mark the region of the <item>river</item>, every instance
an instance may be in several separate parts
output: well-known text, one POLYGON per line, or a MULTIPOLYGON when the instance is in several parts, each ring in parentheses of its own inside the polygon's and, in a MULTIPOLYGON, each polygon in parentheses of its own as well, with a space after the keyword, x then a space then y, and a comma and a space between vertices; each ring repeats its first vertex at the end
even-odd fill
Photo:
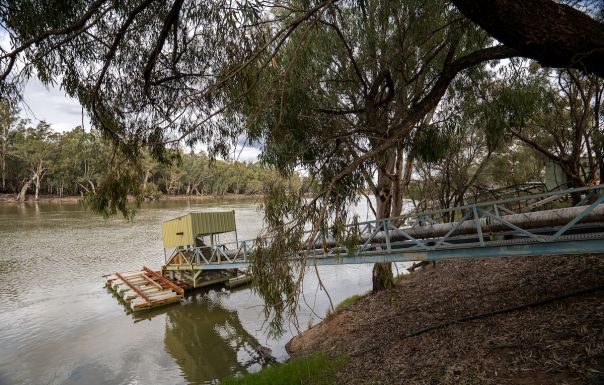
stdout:
MULTIPOLYGON (((235 210, 239 240, 253 238, 262 228, 262 215, 251 201, 212 202, 162 201, 143 205, 132 222, 117 218, 104 219, 91 213, 78 204, 0 204, 0 384, 214 384, 226 376, 260 369, 266 362, 257 352, 260 346, 269 347, 280 362, 288 358, 284 345, 297 332, 293 326, 280 338, 268 339, 262 309, 262 300, 248 288, 228 290, 220 287, 198 291, 186 296, 182 303, 132 315, 104 285, 102 274, 138 269, 144 265, 158 269, 164 260, 161 238, 161 222, 189 211, 214 210, 235 210)), ((371 265, 320 267, 321 278, 335 304, 352 295, 369 291, 371 286, 371 265)), ((329 308, 329 301, 314 274, 309 272, 304 282, 304 300, 298 314, 302 330, 320 321, 329 308)), ((365 219, 366 209, 359 207, 360 219, 365 219)))

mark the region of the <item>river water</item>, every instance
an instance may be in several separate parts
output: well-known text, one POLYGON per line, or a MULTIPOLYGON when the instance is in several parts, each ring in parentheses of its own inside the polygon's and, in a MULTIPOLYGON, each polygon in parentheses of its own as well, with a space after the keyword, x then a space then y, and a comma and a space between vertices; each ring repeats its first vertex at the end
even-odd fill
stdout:
MULTIPOLYGON (((266 364, 257 351, 260 346, 269 347, 280 362, 288 357, 283 345, 297 332, 293 326, 283 337, 272 339, 267 337, 262 308, 262 300, 248 288, 228 290, 220 287, 195 292, 187 296, 182 303, 132 315, 104 285, 103 274, 138 269, 144 265, 158 269, 164 260, 161 238, 161 223, 189 211, 214 210, 235 210, 239 240, 254 238, 262 227, 262 216, 254 202, 163 202, 144 205, 131 223, 120 218, 104 219, 91 213, 78 204, 0 204, 0 385, 11 384, 214 384, 228 375, 258 370, 266 364)), ((320 267, 321 278, 335 304, 349 296, 371 290, 371 266, 367 265, 320 267)), ((299 309, 300 328, 304 329, 320 321, 330 306, 325 292, 320 289, 315 274, 307 273, 304 285, 304 300, 299 309)), ((361 208, 358 213, 365 220, 366 211, 361 208)))

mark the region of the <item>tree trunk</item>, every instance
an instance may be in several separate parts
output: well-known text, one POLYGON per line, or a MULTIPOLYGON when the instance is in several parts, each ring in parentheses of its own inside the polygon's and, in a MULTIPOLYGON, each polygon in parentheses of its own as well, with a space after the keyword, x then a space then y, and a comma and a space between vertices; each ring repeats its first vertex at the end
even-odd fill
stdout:
POLYGON ((2 191, 5 191, 6 189, 6 160, 5 151, 3 150, 1 161, 2 177, 2 191))
POLYGON ((151 170, 149 169, 148 168, 145 172, 144 176, 143 187, 143 191, 144 191, 146 187, 151 176, 151 170))
MULTIPOLYGON (((396 217, 402 215, 403 205, 403 200, 407 195, 408 188, 411 181, 411 177, 413 169, 414 157, 414 153, 412 150, 407 156, 404 165, 404 171, 402 175, 402 179, 398 183, 399 187, 394 197, 392 216, 396 217)), ((401 158, 403 157, 401 153, 401 158)))
POLYGON ((30 187, 33 182, 33 178, 29 178, 31 179, 26 180, 17 196, 16 201, 18 202, 22 202, 25 200, 26 194, 30 187))
MULTIPOLYGON (((377 220, 391 217, 393 198, 393 183, 399 183, 393 179, 396 164, 396 149, 388 149, 378 161, 378 178, 376 186, 376 208, 377 220)), ((393 285, 392 263, 376 263, 373 268, 372 281, 372 290, 375 292, 391 288, 393 285)))
POLYGON ((33 174, 32 179, 34 181, 35 185, 35 195, 34 200, 37 201, 39 200, 39 194, 41 182, 47 171, 44 167, 42 163, 40 162, 37 167, 33 170, 33 174))
POLYGON ((383 158, 378 161, 378 178, 376 186, 377 192, 376 198, 377 212, 377 219, 389 218, 391 216, 393 195, 393 176, 396 163, 396 154, 394 149, 390 149, 384 152, 383 158))
POLYGON ((1 160, 2 182, 2 191, 6 191, 6 155, 7 151, 8 133, 8 128, 9 127, 5 126, 2 135, 2 149, 1 160))
POLYGON ((38 202, 37 201, 39 200, 39 196, 40 178, 40 173, 38 169, 38 172, 35 173, 35 192, 34 201, 38 202))
POLYGON ((388 262, 389 263, 378 263, 374 264, 373 268, 372 277, 372 290, 374 293, 379 291, 386 290, 392 288, 394 284, 393 280, 392 263, 388 262))

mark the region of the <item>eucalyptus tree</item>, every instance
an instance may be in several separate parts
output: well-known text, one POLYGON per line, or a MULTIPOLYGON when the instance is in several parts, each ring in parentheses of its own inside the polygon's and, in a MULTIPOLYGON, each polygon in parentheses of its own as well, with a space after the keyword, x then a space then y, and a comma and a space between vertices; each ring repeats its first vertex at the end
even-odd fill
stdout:
MULTIPOLYGON (((433 158, 422 156, 418 159, 416 171, 417 179, 418 195, 414 201, 415 206, 421 210, 445 209, 465 204, 469 194, 475 198, 484 180, 485 175, 484 171, 490 162, 494 149, 488 143, 483 127, 470 125, 464 129, 440 134, 446 142, 446 148, 438 158, 433 158)), ((443 221, 453 221, 455 212, 448 212, 443 214, 443 221)))
MULTIPOLYGON (((247 68, 244 79, 257 79, 257 85, 241 104, 241 111, 246 116, 250 137, 265 144, 261 158, 284 171, 303 167, 319 183, 321 192, 308 204, 302 203, 285 216, 302 219, 291 223, 293 235, 308 218, 313 222, 315 234, 322 228, 334 227, 346 221, 347 208, 367 185, 376 197, 376 218, 381 219, 400 215, 404 194, 410 180, 415 156, 440 153, 448 143, 434 140, 453 112, 437 108, 441 99, 452 86, 451 82, 457 74, 486 61, 511 56, 515 51, 493 45, 489 37, 478 30, 445 1, 375 1, 361 4, 341 2, 313 16, 308 24, 299 27, 272 58, 270 68, 247 68)), ((373 289, 380 290, 392 285, 391 264, 378 264, 374 266, 373 289)), ((476 68, 457 80, 487 76, 486 71, 476 68)), ((279 217, 273 225, 280 228, 283 220, 279 217)), ((292 207, 291 201, 286 199, 283 206, 292 207)), ((285 237, 281 229, 276 234, 285 237)), ((269 263, 260 265, 272 269, 269 263)))
POLYGON ((604 91, 604 80, 595 75, 586 75, 575 69, 561 70, 549 70, 541 68, 537 65, 529 65, 520 61, 517 66, 512 66, 486 93, 484 113, 490 117, 488 129, 495 135, 507 135, 515 138, 525 145, 533 149, 546 159, 558 164, 567 178, 567 187, 581 187, 596 182, 604 173, 602 158, 604 153, 601 102, 604 91))
POLYGON ((9 154, 9 144, 11 135, 19 126, 25 123, 19 117, 18 111, 7 103, 3 102, 0 102, 0 162, 1 184, 1 191, 5 192, 7 189, 7 179, 8 175, 7 161, 9 154))
POLYGON ((588 184, 592 184, 603 175, 603 134, 600 125, 601 113, 600 106, 603 93, 603 80, 594 75, 584 75, 573 69, 556 71, 551 75, 546 72, 547 79, 542 82, 544 103, 532 118, 520 123, 517 127, 511 126, 507 128, 513 135, 559 165, 566 176, 568 187, 582 187, 588 184))
POLYGON ((36 202, 39 198, 40 187, 45 176, 52 171, 51 167, 53 158, 57 156, 57 141, 58 135, 50 130, 50 126, 42 121, 35 127, 20 128, 15 134, 14 143, 11 149, 11 156, 19 160, 23 166, 23 171, 25 171, 19 193, 17 195, 17 201, 24 201, 27 192, 33 183, 35 191, 34 199, 36 202))
POLYGON ((98 184, 107 168, 107 157, 110 157, 110 148, 107 142, 101 140, 98 132, 87 132, 79 125, 71 130, 60 134, 57 143, 57 155, 52 165, 53 173, 49 176, 50 192, 53 186, 60 196, 65 193, 74 195, 87 192, 94 193, 98 184))
MULTIPOLYGON (((460 15, 450 3, 439 0, 401 2, 354 2, 327 0, 320 2, 245 2, 176 0, 168 3, 151 0, 116 2, 99 0, 88 2, 51 1, 46 3, 12 2, 0 8, 0 16, 13 44, 0 55, 2 95, 14 101, 19 93, 15 86, 23 77, 36 76, 48 84, 59 78, 64 91, 78 99, 88 111, 94 124, 116 143, 123 154, 115 172, 110 172, 91 198, 91 205, 104 213, 125 210, 127 192, 140 192, 139 172, 133 172, 142 147, 148 147, 159 161, 171 159, 181 144, 203 143, 211 156, 227 155, 242 133, 264 145, 261 159, 286 174, 303 167, 312 179, 309 185, 319 186, 319 193, 309 201, 292 193, 295 187, 278 179, 266 181, 265 218, 277 242, 257 256, 258 286, 271 309, 293 308, 300 285, 282 258, 301 246, 302 228, 310 221, 313 231, 310 244, 321 228, 337 232, 349 204, 356 199, 354 193, 367 184, 372 184, 374 170, 377 174, 373 189, 378 198, 378 218, 399 213, 402 194, 411 171, 413 149, 422 136, 418 136, 440 112, 437 107, 457 74, 486 61, 516 55, 516 50, 497 45, 460 15)), ((389 264, 375 269, 375 289, 388 286, 391 276, 389 264)))

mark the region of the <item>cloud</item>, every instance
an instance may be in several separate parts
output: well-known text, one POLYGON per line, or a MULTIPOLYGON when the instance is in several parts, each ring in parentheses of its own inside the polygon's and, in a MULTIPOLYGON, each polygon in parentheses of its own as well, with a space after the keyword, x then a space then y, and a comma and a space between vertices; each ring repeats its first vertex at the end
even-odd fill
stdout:
MULTIPOLYGON (((26 85, 24 91, 24 96, 25 104, 22 108, 21 114, 23 118, 27 118, 34 124, 41 120, 45 120, 55 131, 62 132, 70 130, 77 126, 81 125, 82 119, 82 108, 79 102, 75 99, 66 96, 64 92, 57 87, 52 86, 46 87, 38 79, 31 79, 26 85)), ((246 136, 241 135, 238 139, 235 155, 239 161, 256 162, 261 151, 263 143, 259 142, 249 142, 246 136)), ((85 113, 84 120, 84 125, 87 130, 91 127, 90 122, 88 117, 85 113)), ((202 146, 196 146, 194 151, 207 150, 202 146)))
POLYGON ((239 161, 254 162, 258 161, 258 157, 259 157, 261 151, 259 148, 251 147, 245 147, 241 152, 241 153, 238 158, 239 161))
POLYGON ((241 135, 237 138, 236 145, 239 147, 243 146, 256 148, 259 149, 263 147, 263 143, 259 141, 249 141, 248 137, 245 135, 241 135))
MULTIPOLYGON (((38 79, 31 79, 25 86, 23 94, 24 98, 24 104, 21 111, 22 117, 31 120, 34 125, 37 121, 44 120, 56 130, 61 132, 71 129, 82 124, 82 108, 79 102, 75 99, 69 97, 62 91, 58 88, 53 86, 46 87, 38 79)), ((90 127, 88 116, 84 115, 84 122, 85 127, 90 127)))

